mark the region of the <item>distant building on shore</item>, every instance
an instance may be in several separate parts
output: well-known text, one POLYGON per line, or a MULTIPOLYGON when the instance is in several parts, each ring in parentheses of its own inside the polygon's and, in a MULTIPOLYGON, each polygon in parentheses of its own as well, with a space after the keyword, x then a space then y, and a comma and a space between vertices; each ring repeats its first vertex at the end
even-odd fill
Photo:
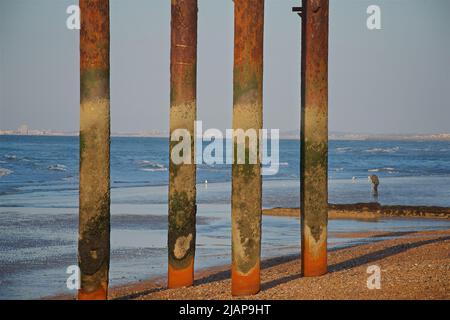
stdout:
POLYGON ((22 125, 17 129, 19 130, 17 130, 20 135, 28 135, 29 131, 28 125, 24 124, 22 125))
POLYGON ((22 124, 18 129, 14 130, 0 130, 0 135, 18 135, 39 136, 74 136, 78 135, 78 132, 53 131, 49 129, 30 129, 27 124, 22 124))

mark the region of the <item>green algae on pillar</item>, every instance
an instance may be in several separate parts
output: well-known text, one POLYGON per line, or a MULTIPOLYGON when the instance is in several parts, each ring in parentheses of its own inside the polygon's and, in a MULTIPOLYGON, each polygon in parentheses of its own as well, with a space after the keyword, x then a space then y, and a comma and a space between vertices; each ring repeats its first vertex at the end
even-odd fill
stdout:
POLYGON ((193 285, 194 276, 194 264, 196 233, 196 167, 194 161, 195 150, 194 145, 194 125, 196 118, 197 30, 198 7, 197 0, 171 0, 171 53, 170 130, 171 137, 181 129, 188 133, 190 141, 182 141, 188 143, 188 154, 180 155, 186 160, 182 163, 175 162, 171 153, 175 151, 174 146, 178 143, 177 139, 170 142, 169 191, 168 264, 168 288, 175 288, 193 285))
POLYGON ((107 299, 110 252, 110 77, 110 43, 109 0, 79 0, 81 15, 80 44, 80 159, 79 202, 79 228, 78 257, 80 270, 81 286, 78 295, 78 299, 107 299))
POLYGON ((262 191, 261 166, 259 156, 259 131, 262 127, 263 117, 262 109, 263 95, 263 39, 264 17, 264 0, 234 0, 235 25, 234 44, 234 67, 233 124, 233 130, 241 129, 245 132, 249 129, 256 130, 257 141, 256 150, 250 150, 251 146, 245 143, 250 139, 234 140, 234 162, 232 168, 232 295, 249 295, 258 293, 260 289, 261 222, 262 206, 261 208, 262 191), (235 163, 238 158, 236 154, 239 147, 245 148, 245 163, 235 163), (256 152, 257 163, 250 163, 251 154, 256 152))
POLYGON ((328 22, 329 0, 303 0, 302 15, 302 78, 301 135, 301 166, 300 170, 301 190, 301 213, 302 275, 307 276, 318 276, 327 273, 327 234, 328 212, 328 22))

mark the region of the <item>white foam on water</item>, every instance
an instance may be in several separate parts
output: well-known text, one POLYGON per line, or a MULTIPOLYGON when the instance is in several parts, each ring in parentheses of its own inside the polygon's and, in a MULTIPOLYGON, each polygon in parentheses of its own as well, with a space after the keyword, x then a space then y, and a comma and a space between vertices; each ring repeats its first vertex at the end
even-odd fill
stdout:
POLYGON ((151 172, 166 171, 167 171, 167 168, 144 168, 140 170, 142 171, 151 172))
POLYGON ((390 173, 395 172, 395 168, 387 167, 383 168, 381 168, 369 169, 368 172, 388 172, 390 173))
POLYGON ((392 147, 394 148, 373 148, 365 150, 365 152, 372 153, 392 153, 396 152, 401 148, 397 147, 392 147))
POLYGON ((138 162, 140 167, 141 167, 141 171, 151 172, 166 171, 167 171, 167 169, 164 165, 154 162, 146 160, 143 160, 138 162))
POLYGON ((335 151, 342 153, 344 153, 348 151, 350 151, 353 149, 350 147, 339 147, 335 149, 337 150, 335 151))
POLYGON ((0 168, 0 177, 6 176, 12 174, 13 172, 14 171, 4 168, 0 168))
POLYGON ((68 168, 64 165, 58 164, 54 165, 51 165, 47 167, 48 170, 55 171, 66 171, 67 169, 68 168))
POLYGON ((17 159, 17 156, 15 155, 6 154, 4 157, 7 161, 8 160, 12 161, 17 159))

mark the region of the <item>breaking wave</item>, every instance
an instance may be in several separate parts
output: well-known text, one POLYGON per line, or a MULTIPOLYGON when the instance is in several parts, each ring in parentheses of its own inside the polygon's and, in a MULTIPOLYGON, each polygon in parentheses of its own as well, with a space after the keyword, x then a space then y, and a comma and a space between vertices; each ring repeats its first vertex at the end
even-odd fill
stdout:
POLYGON ((150 172, 167 171, 167 169, 164 165, 157 163, 145 160, 141 160, 143 161, 139 161, 139 167, 140 167, 142 171, 150 172))
POLYGON ((344 153, 348 151, 350 151, 353 149, 350 147, 339 147, 335 149, 337 150, 335 151, 342 153, 344 153))
POLYGON ((395 168, 387 167, 383 168, 381 168, 369 169, 368 172, 388 172, 390 173, 395 172, 395 168))
POLYGON ((15 161, 17 158, 17 156, 12 154, 13 155, 7 154, 3 157, 7 160, 10 161, 15 161))
POLYGON ((12 174, 13 172, 13 171, 8 169, 2 168, 0 168, 0 177, 6 176, 12 174))
POLYGON ((48 170, 55 171, 66 171, 67 169, 67 167, 63 165, 59 164, 55 164, 57 165, 51 165, 47 167, 48 170))
POLYGON ((397 147, 392 147, 394 148, 374 148, 368 149, 364 152, 373 153, 392 153, 396 152, 401 148, 397 147))

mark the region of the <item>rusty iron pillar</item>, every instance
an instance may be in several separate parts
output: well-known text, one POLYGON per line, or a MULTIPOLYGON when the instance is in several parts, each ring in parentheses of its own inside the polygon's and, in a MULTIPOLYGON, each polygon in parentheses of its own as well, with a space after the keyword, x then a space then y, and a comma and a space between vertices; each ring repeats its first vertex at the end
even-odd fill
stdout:
POLYGON ((234 0, 235 25, 234 44, 234 86, 233 109, 233 127, 235 134, 233 138, 234 154, 234 161, 232 167, 232 294, 236 296, 257 294, 260 290, 260 275, 262 192, 261 166, 259 156, 259 131, 262 127, 263 117, 263 44, 264 12, 264 0, 234 0), (237 136, 239 129, 246 130, 253 129, 255 134, 252 139, 257 142, 252 145, 249 136, 242 135, 240 140, 237 136), (238 153, 239 149, 245 152, 240 163, 238 153), (252 158, 257 160, 251 162, 252 158))
POLYGON ((171 72, 170 109, 170 132, 171 136, 170 149, 169 184, 168 259, 168 287, 173 289, 192 285, 194 280, 194 264, 196 233, 196 167, 194 161, 195 149, 194 138, 195 140, 194 127, 196 119, 197 43, 197 30, 198 8, 197 0, 171 0, 171 61, 170 68, 171 72), (179 153, 176 148, 179 143, 184 143, 186 147, 179 153), (178 140, 178 132, 182 135, 183 131, 189 134, 178 140), (174 157, 181 158, 181 162, 174 157))
POLYGON ((301 12, 302 24, 301 92, 302 96, 301 115, 301 166, 300 170, 301 190, 301 236, 302 272, 303 276, 319 276, 327 273, 327 235, 328 213, 328 54, 329 0, 304 0, 301 12))
POLYGON ((81 286, 77 296, 79 300, 98 300, 107 299, 110 252, 110 37, 109 0, 80 0, 81 19, 80 42, 80 133, 79 137, 80 157, 79 202, 79 225, 78 258, 80 270, 81 286))

